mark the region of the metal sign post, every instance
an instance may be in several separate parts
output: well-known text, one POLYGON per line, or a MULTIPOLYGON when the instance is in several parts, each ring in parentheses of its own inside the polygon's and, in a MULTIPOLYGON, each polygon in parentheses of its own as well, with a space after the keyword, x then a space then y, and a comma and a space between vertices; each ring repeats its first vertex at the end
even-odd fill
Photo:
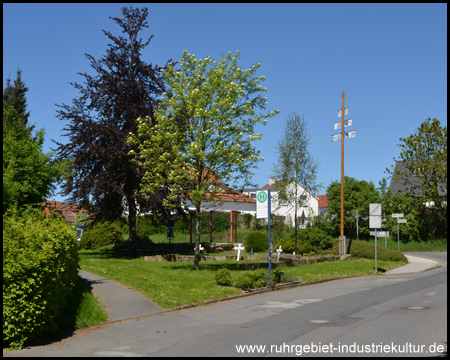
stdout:
POLYGON ((268 219, 268 249, 269 271, 269 282, 271 285, 271 215, 270 217, 271 209, 271 198, 270 189, 264 190, 257 191, 256 198, 257 198, 256 219, 268 219))
POLYGON ((359 240, 359 229, 358 225, 359 213, 357 209, 354 214, 354 215, 356 219, 356 224, 357 236, 357 240, 359 240))
POLYGON ((381 218, 382 212, 382 204, 378 203, 374 203, 376 204, 369 204, 369 228, 375 229, 375 275, 377 272, 377 236, 378 232, 377 229, 381 230, 382 224, 381 218))
POLYGON ((397 218, 397 229, 398 247, 398 251, 400 251, 399 238, 399 223, 405 223, 408 221, 405 219, 399 219, 404 217, 404 214, 402 213, 398 213, 396 214, 392 214, 393 219, 394 218, 397 218))

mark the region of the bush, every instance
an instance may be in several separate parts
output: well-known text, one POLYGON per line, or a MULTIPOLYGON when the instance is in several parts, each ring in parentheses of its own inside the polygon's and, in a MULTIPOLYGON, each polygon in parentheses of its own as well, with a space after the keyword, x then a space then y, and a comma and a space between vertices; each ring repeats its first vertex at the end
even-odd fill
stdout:
POLYGON ((266 272, 262 269, 257 269, 259 270, 249 271, 245 274, 241 274, 234 282, 233 286, 243 289, 253 289, 262 287, 267 284, 267 277, 266 272))
POLYGON ((123 238, 122 233, 119 227, 112 223, 106 222, 99 222, 101 223, 94 224, 92 228, 85 231, 81 239, 81 249, 97 249, 120 242, 123 238))
MULTIPOLYGON (((331 248, 333 244, 333 238, 324 231, 319 228, 307 228, 298 231, 297 238, 297 253, 302 254, 308 254, 312 253, 319 254, 326 250, 331 248)), ((288 239, 281 239, 276 242, 275 247, 281 246, 284 253, 293 253, 295 250, 295 239, 292 233, 288 239)))
POLYGON ((245 238, 245 248, 246 252, 250 252, 253 247, 253 252, 264 252, 268 250, 268 237, 269 236, 264 233, 260 232, 252 232, 248 234, 247 234, 245 238))
MULTIPOLYGON (((360 258, 375 259, 375 252, 374 243, 370 243, 365 241, 357 240, 352 240, 350 248, 350 256, 360 258)), ((377 259, 385 261, 402 261, 407 262, 407 258, 405 257, 403 253, 397 250, 392 250, 380 245, 377 245, 377 259)))
POLYGON ((230 270, 225 268, 222 268, 216 272, 215 279, 218 285, 225 286, 231 286, 232 284, 232 279, 230 270))
POLYGON ((3 342, 4 346, 21 349, 27 339, 31 340, 50 333, 58 329, 60 318, 78 278, 78 257, 76 232, 60 218, 48 218, 40 212, 30 211, 24 211, 20 214, 15 210, 4 215, 3 221, 3 342))

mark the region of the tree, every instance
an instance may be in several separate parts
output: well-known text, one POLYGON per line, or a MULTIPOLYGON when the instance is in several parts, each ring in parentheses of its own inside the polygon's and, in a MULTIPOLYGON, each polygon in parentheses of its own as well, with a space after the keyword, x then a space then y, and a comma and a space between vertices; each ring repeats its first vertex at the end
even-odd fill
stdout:
POLYGON ((432 236, 446 236, 447 220, 447 126, 442 127, 438 119, 429 117, 422 123, 416 131, 408 137, 398 139, 403 143, 397 144, 401 149, 400 158, 408 172, 403 172, 396 170, 386 169, 396 181, 400 181, 411 190, 413 194, 406 196, 413 196, 420 195, 421 201, 417 203, 424 208, 421 210, 428 218, 428 226, 432 236), (434 206, 427 206, 427 205, 434 204, 434 206))
POLYGON ((220 181, 233 182, 238 180, 248 183, 254 167, 260 161, 259 152, 252 145, 252 141, 260 139, 261 134, 255 134, 255 125, 266 122, 266 119, 275 115, 277 111, 257 114, 258 109, 264 110, 267 104, 267 99, 261 95, 266 89, 260 85, 265 78, 253 76, 259 67, 259 63, 246 70, 241 69, 237 62, 239 51, 234 55, 229 53, 217 62, 208 57, 199 60, 184 50, 178 71, 172 65, 165 71, 164 78, 168 85, 168 90, 163 96, 155 117, 156 123, 148 117, 139 120, 136 134, 130 136, 130 143, 138 147, 137 152, 131 152, 140 166, 146 171, 142 188, 145 193, 152 194, 164 185, 170 185, 171 192, 166 200, 167 204, 174 202, 180 203, 180 198, 189 198, 195 207, 196 229, 196 237, 194 269, 198 269, 200 258, 199 253, 200 235, 199 218, 202 200, 213 200, 220 191, 220 181))
POLYGON ((379 191, 380 195, 383 200, 385 199, 388 193, 389 189, 388 185, 387 184, 387 179, 384 177, 378 182, 379 186, 377 189, 379 191))
MULTIPOLYGON (((365 237, 369 238, 369 204, 374 203, 381 203, 381 198, 380 194, 376 189, 372 181, 368 182, 364 180, 359 181, 351 177, 344 176, 344 207, 346 210, 344 216, 344 232, 347 238, 356 237, 356 221, 354 215, 355 211, 358 210, 359 216, 359 235, 365 237)), ((333 181, 327 189, 329 205, 329 215, 334 217, 333 224, 334 232, 336 236, 339 234, 340 222, 340 202, 341 186, 340 181, 333 181)))
POLYGON ((71 194, 71 200, 85 207, 91 212, 96 213, 96 219, 114 220, 121 217, 124 212, 128 212, 130 251, 136 251, 136 218, 138 210, 156 210, 162 199, 160 192, 154 194, 152 199, 144 199, 139 192, 143 172, 127 154, 133 148, 126 141, 128 134, 135 131, 137 118, 147 116, 153 118, 159 99, 165 88, 160 67, 145 63, 141 58, 141 52, 151 41, 153 34, 144 42, 137 36, 147 26, 148 9, 135 9, 131 8, 122 8, 123 19, 109 17, 121 27, 126 36, 114 36, 108 31, 102 30, 112 43, 108 45, 107 54, 98 61, 92 55, 86 54, 96 75, 80 74, 85 80, 84 84, 70 83, 82 94, 73 100, 73 105, 57 105, 62 109, 58 111, 59 118, 71 122, 64 130, 69 139, 66 145, 57 142, 59 159, 73 159, 72 176, 63 188, 65 196, 71 194))
POLYGON ((42 148, 44 141, 44 129, 39 130, 33 135, 31 127, 23 126, 23 119, 13 107, 3 104, 3 214, 9 209, 16 206, 21 207, 27 204, 31 204, 42 203, 55 189, 57 183, 63 180, 68 166, 68 162, 52 162, 53 152, 43 153, 42 148))
POLYGON ((277 146, 278 156, 278 162, 274 164, 273 173, 272 177, 275 179, 275 187, 278 191, 278 204, 282 203, 286 203, 294 208, 295 250, 297 253, 298 213, 299 208, 307 206, 310 196, 320 189, 321 185, 316 183, 318 168, 318 164, 314 159, 308 149, 310 138, 305 120, 295 113, 287 115, 284 137, 279 141, 277 146))
POLYGON ((3 92, 3 106, 10 106, 16 110, 18 118, 20 119, 22 126, 26 127, 28 123, 28 120, 30 113, 27 109, 26 100, 26 93, 28 90, 21 78, 22 71, 18 67, 16 78, 14 81, 14 85, 11 85, 11 79, 9 76, 7 79, 7 85, 3 92))

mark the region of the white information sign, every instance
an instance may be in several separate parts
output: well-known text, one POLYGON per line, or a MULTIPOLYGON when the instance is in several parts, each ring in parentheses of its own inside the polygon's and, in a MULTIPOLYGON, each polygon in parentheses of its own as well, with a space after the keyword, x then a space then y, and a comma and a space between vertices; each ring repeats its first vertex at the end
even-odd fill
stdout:
POLYGON ((256 218, 259 219, 264 219, 268 218, 269 214, 268 215, 269 209, 269 197, 268 190, 259 190, 261 191, 257 191, 256 200, 256 218))
POLYGON ((404 214, 402 213, 398 213, 396 214, 392 214, 392 217, 395 218, 400 218, 404 217, 404 214))
POLYGON ((370 234, 371 236, 384 237, 389 237, 389 231, 371 231, 370 234))
POLYGON ((398 219, 397 222, 400 223, 407 223, 407 219, 398 219))
POLYGON ((382 204, 376 203, 374 204, 369 204, 369 228, 374 229, 381 229, 382 225, 381 214, 381 208, 382 204))

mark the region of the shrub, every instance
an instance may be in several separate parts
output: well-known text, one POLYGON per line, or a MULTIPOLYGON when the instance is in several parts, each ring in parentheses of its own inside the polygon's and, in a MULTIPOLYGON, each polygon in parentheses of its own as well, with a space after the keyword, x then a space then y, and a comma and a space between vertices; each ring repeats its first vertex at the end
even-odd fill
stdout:
MULTIPOLYGON (((326 250, 331 248, 333 244, 333 238, 320 228, 306 228, 306 229, 298 231, 297 240, 297 253, 302 254, 308 254, 312 253, 319 254, 326 250)), ((285 253, 293 253, 295 250, 295 240, 292 233, 291 237, 287 239, 281 239, 276 242, 276 248, 280 245, 285 253)))
POLYGON ((232 284, 232 279, 230 270, 225 268, 222 268, 216 272, 215 279, 218 285, 225 286, 231 286, 232 284))
MULTIPOLYGON (((357 240, 352 240, 350 248, 350 253, 352 257, 374 259, 375 255, 374 243, 370 243, 365 241, 357 240)), ((402 261, 407 262, 407 260, 403 253, 397 250, 388 249, 381 245, 377 245, 377 259, 387 261, 402 261)))
POLYGON ((99 222, 101 223, 94 224, 92 228, 85 231, 81 239, 81 249, 97 249, 120 242, 123 238, 122 233, 119 227, 112 223, 108 222, 99 222))
POLYGON ((247 234, 245 238, 245 248, 246 252, 250 252, 253 247, 253 252, 264 252, 268 250, 268 237, 269 236, 264 233, 256 231, 257 232, 252 232, 247 234))
POLYGON ((262 269, 257 269, 259 270, 249 271, 245 274, 241 274, 234 282, 233 286, 243 289, 251 289, 263 287, 267 284, 267 277, 266 272, 262 269))
POLYGON ((30 211, 23 211, 20 215, 16 210, 3 215, 3 344, 13 348, 21 348, 27 339, 31 340, 50 333, 58 328, 61 315, 64 310, 73 288, 78 278, 78 253, 76 243, 76 232, 64 222, 63 218, 48 218, 40 212, 30 211))

